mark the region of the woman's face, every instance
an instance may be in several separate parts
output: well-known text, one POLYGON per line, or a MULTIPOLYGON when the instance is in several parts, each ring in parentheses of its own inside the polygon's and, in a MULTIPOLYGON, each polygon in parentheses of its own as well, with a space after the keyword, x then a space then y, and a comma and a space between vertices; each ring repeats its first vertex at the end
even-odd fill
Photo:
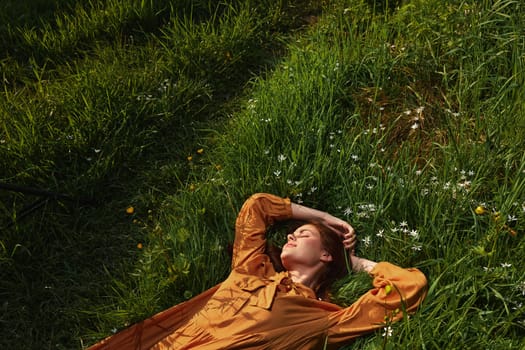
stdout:
POLYGON ((296 229, 293 233, 288 235, 287 242, 282 248, 281 259, 284 267, 289 270, 297 266, 297 264, 307 266, 314 266, 320 262, 324 262, 332 259, 323 247, 322 248, 320 233, 316 226, 311 224, 306 224, 296 229))

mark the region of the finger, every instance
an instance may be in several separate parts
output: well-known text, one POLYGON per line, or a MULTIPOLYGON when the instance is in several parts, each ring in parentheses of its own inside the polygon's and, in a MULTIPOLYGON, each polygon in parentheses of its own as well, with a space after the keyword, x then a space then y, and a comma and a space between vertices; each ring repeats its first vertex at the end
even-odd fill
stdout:
POLYGON ((354 230, 352 230, 348 232, 346 234, 345 232, 345 237, 355 237, 355 235, 356 235, 354 230))
POLYGON ((355 232, 352 226, 345 222, 340 225, 340 233, 342 233, 344 235, 353 234, 355 232))
POLYGON ((345 241, 355 240, 356 238, 357 237, 353 234, 346 234, 343 238, 344 242, 345 241))
POLYGON ((344 245, 345 249, 345 250, 352 251, 354 250, 355 246, 355 242, 351 242, 353 243, 346 244, 344 245))
POLYGON ((354 233, 348 233, 350 234, 345 234, 345 236, 343 238, 344 241, 351 241, 356 240, 357 237, 356 236, 354 233))
POLYGON ((343 241, 343 244, 346 249, 350 249, 354 247, 356 243, 356 240, 354 236, 353 238, 347 239, 343 241))

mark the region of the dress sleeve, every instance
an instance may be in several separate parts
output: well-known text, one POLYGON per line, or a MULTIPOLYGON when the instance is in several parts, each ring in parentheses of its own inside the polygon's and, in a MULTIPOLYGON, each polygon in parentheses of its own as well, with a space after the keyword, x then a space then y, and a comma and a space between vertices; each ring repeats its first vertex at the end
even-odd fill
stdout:
POLYGON ((387 262, 379 262, 370 273, 373 278, 373 288, 355 302, 351 306, 335 312, 330 315, 331 321, 336 323, 328 330, 328 341, 331 348, 340 346, 359 336, 386 326, 389 322, 393 322, 402 318, 403 314, 414 312, 426 296, 427 286, 427 281, 425 276, 422 272, 415 268, 404 269, 387 262))
POLYGON ((232 269, 246 263, 248 259, 252 257, 256 254, 263 254, 266 240, 265 237, 267 227, 275 221, 279 221, 289 219, 292 215, 291 204, 289 199, 263 193, 258 193, 251 196, 243 205, 238 215, 235 227, 235 239, 233 247, 232 264, 232 269))

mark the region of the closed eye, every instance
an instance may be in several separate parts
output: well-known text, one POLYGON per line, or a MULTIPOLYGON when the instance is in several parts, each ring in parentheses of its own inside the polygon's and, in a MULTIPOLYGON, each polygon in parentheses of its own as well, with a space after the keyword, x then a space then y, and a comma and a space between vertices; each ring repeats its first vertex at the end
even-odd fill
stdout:
POLYGON ((303 230, 305 231, 300 231, 298 236, 300 237, 304 237, 312 235, 311 234, 311 232, 307 230, 303 230))

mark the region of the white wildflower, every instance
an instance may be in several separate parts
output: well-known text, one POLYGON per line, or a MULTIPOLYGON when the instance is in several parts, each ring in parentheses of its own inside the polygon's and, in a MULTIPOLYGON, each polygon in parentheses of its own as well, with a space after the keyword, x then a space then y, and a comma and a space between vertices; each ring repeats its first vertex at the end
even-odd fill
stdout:
POLYGON ((522 294, 524 297, 525 295, 525 281, 521 282, 517 287, 518 289, 522 294))
POLYGON ((314 186, 312 187, 311 187, 308 193, 309 194, 311 194, 315 192, 315 190, 316 192, 318 188, 314 186))
POLYGON ((387 326, 389 327, 384 327, 382 335, 384 337, 391 337, 393 333, 393 330, 391 326, 387 326))
POLYGON ((416 240, 419 239, 419 232, 416 230, 411 230, 409 233, 409 234, 412 238, 416 240))

